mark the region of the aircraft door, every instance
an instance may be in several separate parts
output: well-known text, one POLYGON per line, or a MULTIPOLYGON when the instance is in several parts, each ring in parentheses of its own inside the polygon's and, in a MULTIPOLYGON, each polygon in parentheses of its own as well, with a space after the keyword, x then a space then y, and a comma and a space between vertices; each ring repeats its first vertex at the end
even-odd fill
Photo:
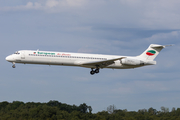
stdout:
POLYGON ((25 53, 23 52, 21 52, 21 59, 25 59, 25 53))

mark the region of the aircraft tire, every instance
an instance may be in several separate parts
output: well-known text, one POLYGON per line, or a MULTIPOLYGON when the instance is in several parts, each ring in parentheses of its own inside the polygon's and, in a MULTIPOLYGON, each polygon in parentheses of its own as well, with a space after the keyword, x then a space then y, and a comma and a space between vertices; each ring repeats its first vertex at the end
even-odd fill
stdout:
POLYGON ((95 73, 99 73, 99 69, 97 69, 96 68, 95 73))
POLYGON ((15 65, 13 65, 12 68, 15 68, 15 65))
POLYGON ((89 74, 94 75, 95 72, 93 70, 89 72, 91 73, 89 74))

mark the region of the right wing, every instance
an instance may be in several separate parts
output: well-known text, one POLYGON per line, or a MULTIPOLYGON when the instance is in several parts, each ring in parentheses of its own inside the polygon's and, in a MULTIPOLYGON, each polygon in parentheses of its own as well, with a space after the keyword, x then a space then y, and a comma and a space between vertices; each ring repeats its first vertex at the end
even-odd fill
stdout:
POLYGON ((114 61, 124 59, 122 58, 127 58, 125 57, 121 57, 119 58, 111 59, 102 61, 98 61, 92 62, 82 63, 81 65, 87 66, 91 66, 103 68, 114 63, 114 61))

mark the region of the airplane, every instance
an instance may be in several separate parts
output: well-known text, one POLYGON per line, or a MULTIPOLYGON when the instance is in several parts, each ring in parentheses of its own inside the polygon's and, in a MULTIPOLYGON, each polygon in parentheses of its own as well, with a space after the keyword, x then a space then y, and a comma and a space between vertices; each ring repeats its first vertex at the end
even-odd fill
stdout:
POLYGON ((32 64, 54 65, 69 66, 76 66, 88 68, 91 68, 90 74, 93 75, 96 73, 99 73, 100 69, 106 68, 117 69, 128 69, 146 66, 149 65, 155 65, 157 61, 154 61, 155 58, 159 53, 162 49, 168 46, 173 46, 171 45, 166 45, 150 44, 150 46, 141 54, 137 56, 125 56, 113 55, 93 54, 76 53, 62 52, 45 51, 33 50, 23 50, 17 51, 13 54, 6 57, 7 61, 13 63, 12 67, 15 68, 15 63, 32 64))

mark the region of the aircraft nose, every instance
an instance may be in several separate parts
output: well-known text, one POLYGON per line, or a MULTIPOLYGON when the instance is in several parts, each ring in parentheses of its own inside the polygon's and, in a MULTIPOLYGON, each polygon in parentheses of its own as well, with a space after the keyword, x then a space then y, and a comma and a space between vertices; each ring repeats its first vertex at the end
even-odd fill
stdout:
POLYGON ((13 60, 12 56, 8 56, 4 59, 6 59, 6 61, 12 61, 13 60))

